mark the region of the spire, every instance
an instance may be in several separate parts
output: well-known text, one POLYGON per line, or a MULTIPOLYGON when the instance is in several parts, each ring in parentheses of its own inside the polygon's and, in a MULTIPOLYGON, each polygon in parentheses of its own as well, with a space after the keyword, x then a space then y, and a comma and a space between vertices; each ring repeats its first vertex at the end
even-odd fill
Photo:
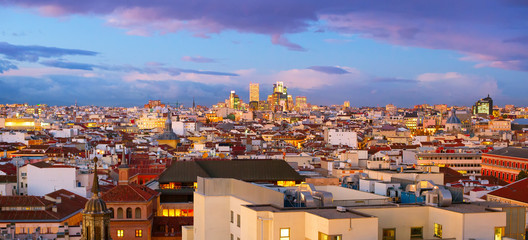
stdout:
POLYGON ((97 173, 97 166, 98 158, 96 157, 93 159, 94 163, 94 172, 93 183, 91 192, 92 192, 94 196, 98 196, 99 188, 98 178, 97 173))

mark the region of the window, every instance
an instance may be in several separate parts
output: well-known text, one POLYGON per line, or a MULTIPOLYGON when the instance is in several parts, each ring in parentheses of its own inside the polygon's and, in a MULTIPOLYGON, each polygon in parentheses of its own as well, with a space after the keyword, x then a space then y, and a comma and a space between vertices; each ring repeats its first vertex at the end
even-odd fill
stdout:
POLYGON ((124 230, 117 230, 117 237, 123 237, 124 235, 124 230))
POLYGON ((114 209, 112 208, 108 209, 112 212, 111 213, 110 217, 112 218, 116 217, 114 215, 114 209))
POLYGON ((138 237, 142 237, 142 230, 140 229, 136 229, 135 232, 135 236, 138 237))
POLYGON ((383 229, 383 233, 382 238, 384 240, 395 240, 395 228, 391 228, 389 229, 383 229))
POLYGON ((494 240, 501 240, 503 235, 504 235, 504 227, 495 227, 494 230, 494 240))
POLYGON ((239 218, 241 218, 239 214, 237 214, 237 227, 240 227, 241 223, 241 219, 239 218))
POLYGON ((342 240, 342 235, 328 235, 324 233, 320 232, 319 232, 318 236, 318 240, 342 240))
POLYGON ((120 206, 117 211, 117 217, 118 219, 122 219, 123 217, 123 210, 120 206))
POLYGON ((435 223, 434 226, 434 236, 437 237, 442 238, 442 225, 440 224, 435 223))
POLYGON ((290 228, 281 228, 280 231, 280 236, 279 234, 280 238, 278 239, 283 240, 290 240, 290 228))
POLYGON ((230 215, 231 223, 234 223, 234 213, 235 212, 231 211, 231 217, 230 215))
POLYGON ((411 227, 411 231, 410 235, 411 239, 423 239, 423 227, 411 227))
POLYGON ((234 240, 234 235, 232 234, 230 234, 230 239, 233 240, 234 240))
POLYGON ((135 210, 135 217, 136 219, 140 219, 141 217, 141 210, 138 206, 135 210))
POLYGON ((126 211, 126 218, 128 219, 132 218, 132 209, 131 208, 127 208, 126 211))

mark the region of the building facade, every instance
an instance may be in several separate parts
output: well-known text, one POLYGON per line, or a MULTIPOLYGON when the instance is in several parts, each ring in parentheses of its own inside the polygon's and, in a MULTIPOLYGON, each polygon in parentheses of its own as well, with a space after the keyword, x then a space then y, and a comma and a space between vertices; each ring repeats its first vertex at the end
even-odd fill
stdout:
POLYGON ((517 176, 521 170, 528 170, 528 149, 524 149, 512 147, 508 147, 486 153, 482 153, 482 175, 489 176, 493 176, 501 179, 505 181, 510 183, 515 181, 517 176))

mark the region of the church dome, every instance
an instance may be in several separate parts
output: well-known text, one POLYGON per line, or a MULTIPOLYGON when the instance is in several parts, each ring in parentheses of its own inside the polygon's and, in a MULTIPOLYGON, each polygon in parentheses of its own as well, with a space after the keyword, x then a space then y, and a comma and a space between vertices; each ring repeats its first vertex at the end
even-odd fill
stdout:
POLYGON ((86 203, 84 210, 84 213, 87 214, 104 214, 108 212, 108 210, 106 204, 102 199, 97 196, 93 197, 86 203))
POLYGON ((451 115, 447 120, 446 124, 462 124, 460 120, 456 115, 454 108, 451 113, 451 115))

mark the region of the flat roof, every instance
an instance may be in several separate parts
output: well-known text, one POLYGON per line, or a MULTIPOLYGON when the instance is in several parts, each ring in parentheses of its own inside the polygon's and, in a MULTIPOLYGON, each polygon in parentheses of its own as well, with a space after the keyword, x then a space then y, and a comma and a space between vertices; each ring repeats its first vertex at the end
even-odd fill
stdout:
POLYGON ((314 208, 279 208, 275 206, 271 205, 247 205, 245 206, 256 211, 282 212, 304 212, 309 213, 328 219, 339 219, 362 218, 366 218, 375 217, 370 215, 352 211, 348 207, 346 212, 341 212, 337 211, 336 207, 314 208))

